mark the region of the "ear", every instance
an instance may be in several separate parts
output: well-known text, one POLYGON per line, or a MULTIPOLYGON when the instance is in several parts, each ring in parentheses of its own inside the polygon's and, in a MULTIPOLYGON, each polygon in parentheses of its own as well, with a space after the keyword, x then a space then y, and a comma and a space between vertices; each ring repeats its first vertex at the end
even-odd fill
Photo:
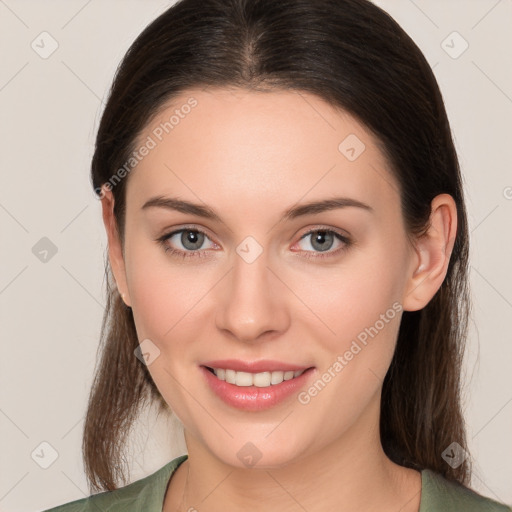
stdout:
POLYGON ((453 197, 447 194, 440 194, 434 198, 431 204, 431 212, 428 229, 421 235, 417 237, 414 243, 414 255, 411 265, 411 273, 408 279, 403 302, 404 311, 414 311, 419 310, 426 306, 441 286, 445 278, 454 244, 457 230, 457 208, 453 197))
POLYGON ((124 258, 121 241, 118 233, 117 224, 113 211, 114 205, 114 198, 110 187, 103 185, 100 194, 101 199, 103 220, 107 235, 108 241, 108 249, 110 265, 112 269, 118 290, 127 306, 131 306, 131 302, 128 291, 124 258))

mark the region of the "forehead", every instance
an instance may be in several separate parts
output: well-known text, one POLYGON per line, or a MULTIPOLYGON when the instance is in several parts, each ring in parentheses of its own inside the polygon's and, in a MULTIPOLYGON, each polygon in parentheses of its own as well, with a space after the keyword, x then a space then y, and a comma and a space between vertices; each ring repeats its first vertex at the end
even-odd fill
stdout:
POLYGON ((294 203, 302 198, 314 199, 328 195, 345 195, 375 203, 398 199, 398 188, 374 136, 352 116, 340 109, 336 109, 315 95, 296 91, 257 92, 238 89, 187 90, 168 103, 148 125, 138 138, 136 148, 151 147, 139 161, 130 176, 126 201, 140 208, 148 196, 169 194, 204 200, 210 199, 217 204, 237 202, 246 205, 271 204, 294 203))

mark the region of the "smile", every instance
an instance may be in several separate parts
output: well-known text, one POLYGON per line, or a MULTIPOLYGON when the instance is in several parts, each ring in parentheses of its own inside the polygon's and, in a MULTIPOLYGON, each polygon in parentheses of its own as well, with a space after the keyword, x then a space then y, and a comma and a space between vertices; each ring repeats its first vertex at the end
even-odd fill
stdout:
POLYGON ((232 369, 216 368, 211 368, 207 367, 207 369, 215 375, 218 379, 237 386, 242 387, 254 386, 259 387, 267 387, 280 384, 284 381, 290 380, 300 376, 306 370, 286 371, 266 371, 257 373, 253 373, 241 371, 236 371, 232 369))
POLYGON ((299 368, 295 365, 277 362, 262 361, 253 364, 249 364, 234 360, 230 362, 226 360, 199 366, 201 372, 209 389, 226 404, 237 409, 248 411, 262 411, 273 407, 292 398, 312 380, 315 374, 315 367, 299 368), (228 366, 239 367, 238 371, 228 366), (229 368, 222 368, 225 364, 229 368), (248 369, 254 370, 249 373, 248 369))

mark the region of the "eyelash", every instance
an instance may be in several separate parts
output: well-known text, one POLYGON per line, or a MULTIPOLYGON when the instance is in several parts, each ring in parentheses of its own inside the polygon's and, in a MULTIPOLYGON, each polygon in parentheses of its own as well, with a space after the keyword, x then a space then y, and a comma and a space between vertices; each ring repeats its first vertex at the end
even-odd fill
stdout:
MULTIPOLYGON (((194 227, 185 227, 165 234, 155 240, 163 247, 165 252, 171 254, 171 256, 180 257, 184 259, 192 257, 208 257, 205 250, 185 251, 169 247, 166 243, 168 239, 175 235, 186 231, 190 231, 203 234, 208 238, 210 238, 206 232, 194 227)), ((303 251, 307 254, 303 257, 316 259, 327 258, 336 256, 347 249, 352 245, 352 241, 344 235, 332 229, 327 228, 317 227, 303 234, 299 240, 300 240, 314 233, 321 232, 332 234, 343 244, 341 247, 333 251, 325 251, 325 253, 312 251, 303 251)))

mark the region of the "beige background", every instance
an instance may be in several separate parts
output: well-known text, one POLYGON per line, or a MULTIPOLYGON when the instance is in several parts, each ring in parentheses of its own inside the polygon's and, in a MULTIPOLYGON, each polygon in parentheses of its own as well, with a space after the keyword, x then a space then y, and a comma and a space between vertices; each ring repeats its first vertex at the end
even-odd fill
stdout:
MULTIPOLYGON (((0 0, 0 127, 1 161, 0 189, 0 305, 3 356, 0 360, 0 511, 40 510, 88 495, 80 451, 82 425, 88 391, 91 382, 104 303, 103 265, 106 245, 99 204, 93 195, 88 173, 94 137, 107 90, 120 59, 138 33, 171 3, 160 0, 90 0, 42 1, 0 0), (32 251, 42 237, 48 237, 58 251, 43 263, 32 251), (58 44, 57 50, 45 60, 30 47, 33 40, 43 52, 41 37, 45 37, 45 52, 52 48, 50 36, 38 36, 45 30, 58 44)), ((378 4, 390 12, 419 45, 434 69, 444 95, 465 177, 472 242, 471 274, 474 306, 466 367, 468 433, 474 461, 473 487, 483 494, 512 504, 512 341, 511 337, 512 297, 512 171, 511 133, 512 123, 512 1, 508 0, 378 0, 378 4)), ((172 421, 168 424, 147 413, 133 436, 132 480, 145 476, 185 450, 181 431, 172 421)))

